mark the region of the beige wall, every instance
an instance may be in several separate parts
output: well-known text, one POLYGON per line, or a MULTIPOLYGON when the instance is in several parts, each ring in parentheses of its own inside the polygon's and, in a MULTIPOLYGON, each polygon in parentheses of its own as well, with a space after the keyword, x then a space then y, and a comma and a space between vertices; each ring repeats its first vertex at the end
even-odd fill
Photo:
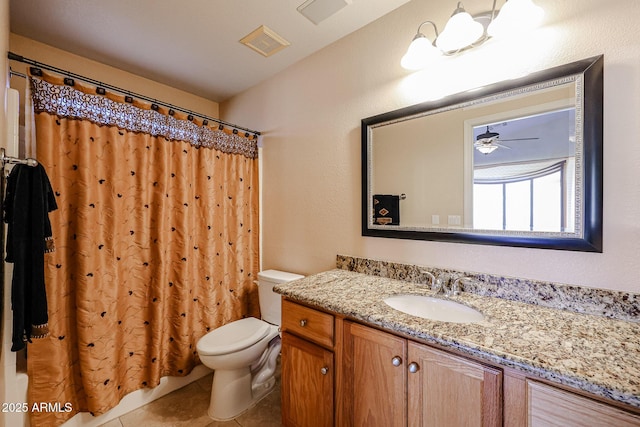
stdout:
MULTIPOLYGON (((163 102, 168 103, 215 118, 219 118, 219 108, 218 103, 153 81, 92 60, 87 59, 19 35, 10 33, 9 50, 15 54, 77 74, 146 96, 163 102)), ((11 61, 12 69, 24 73, 28 65, 15 61, 11 61)))
MULTIPOLYGON (((223 104, 221 110, 222 118, 263 131, 263 268, 276 268, 309 274, 334 267, 336 253, 396 261, 553 281, 587 286, 640 292, 640 145, 637 140, 640 132, 640 28, 633 17, 640 16, 640 3, 636 0, 570 0, 564 1, 536 0, 546 11, 544 26, 528 37, 500 42, 494 39, 479 48, 454 58, 444 58, 426 72, 410 73, 401 69, 399 62, 419 23, 430 18, 442 26, 456 3, 414 0, 394 12, 292 66, 283 72, 223 104), (363 118, 495 81, 593 56, 605 54, 604 149, 604 250, 602 254, 362 237, 360 233, 360 122, 363 118)), ((464 7, 474 14, 490 8, 489 0, 467 0, 464 7)))
MULTIPOLYGON (((9 34, 8 30, 9 26, 9 5, 8 0, 0 0, 0 46, 1 52, 7 52, 9 44, 9 34)), ((8 83, 6 78, 8 70, 8 61, 5 54, 0 59, 0 70, 2 70, 2 75, 0 85, 0 98, 3 103, 3 108, 0 108, 0 120, 3 130, 5 127, 4 121, 5 115, 4 106, 5 94, 8 83)), ((0 138, 3 148, 5 145, 4 136, 3 134, 0 138)))

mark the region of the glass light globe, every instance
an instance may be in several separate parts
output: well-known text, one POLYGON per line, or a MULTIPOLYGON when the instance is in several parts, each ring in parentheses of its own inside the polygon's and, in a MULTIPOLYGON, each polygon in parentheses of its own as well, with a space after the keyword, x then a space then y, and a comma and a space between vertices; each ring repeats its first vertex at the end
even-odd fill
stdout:
POLYGON ((418 34, 411 43, 407 51, 401 60, 401 66, 406 69, 413 70, 418 70, 426 67, 438 53, 437 49, 432 44, 424 35, 418 34))
POLYGON ((508 0, 502 8, 497 16, 489 25, 486 32, 493 37, 503 37, 526 32, 536 28, 541 22, 544 16, 544 10, 540 7, 534 4, 532 0, 508 0))
POLYGON ((445 26, 444 30, 436 40, 436 46, 444 52, 449 52, 458 50, 468 46, 480 39, 484 32, 483 25, 474 20, 469 13, 462 11, 454 14, 449 20, 445 26))
POLYGON ((495 145, 481 145, 477 147, 476 147, 479 152, 486 155, 491 153, 497 149, 499 147, 495 145))

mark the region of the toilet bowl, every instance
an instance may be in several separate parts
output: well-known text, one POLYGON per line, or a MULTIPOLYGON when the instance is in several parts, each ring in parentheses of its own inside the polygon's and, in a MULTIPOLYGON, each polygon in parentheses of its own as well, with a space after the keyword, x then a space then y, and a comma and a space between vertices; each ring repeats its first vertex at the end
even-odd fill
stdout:
POLYGON ((277 362, 281 347, 279 329, 281 314, 281 296, 273 292, 273 285, 299 279, 301 275, 274 270, 267 270, 258 274, 258 282, 259 298, 262 320, 251 317, 235 321, 215 329, 204 336, 197 342, 197 351, 203 364, 214 370, 211 399, 208 411, 209 418, 222 421, 235 418, 254 405, 271 391, 275 384, 275 374, 277 362))

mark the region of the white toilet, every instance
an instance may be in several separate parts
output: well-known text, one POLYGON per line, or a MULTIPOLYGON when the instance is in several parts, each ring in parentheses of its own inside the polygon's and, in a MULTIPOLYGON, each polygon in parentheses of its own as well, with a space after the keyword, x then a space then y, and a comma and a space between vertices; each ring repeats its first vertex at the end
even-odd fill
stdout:
POLYGON ((281 317, 281 296, 272 291, 274 285, 302 278, 305 276, 274 270, 266 270, 258 274, 259 301, 262 320, 255 318, 246 318, 229 323, 206 334, 197 342, 197 351, 203 364, 214 370, 212 392, 208 414, 213 420, 227 420, 235 418, 255 404, 271 390, 275 384, 275 373, 277 361, 281 346, 279 328, 281 317))

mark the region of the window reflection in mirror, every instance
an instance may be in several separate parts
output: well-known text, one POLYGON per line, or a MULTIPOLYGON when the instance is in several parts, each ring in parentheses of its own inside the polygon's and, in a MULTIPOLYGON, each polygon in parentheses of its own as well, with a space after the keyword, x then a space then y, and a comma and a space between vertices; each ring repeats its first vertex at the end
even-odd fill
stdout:
POLYGON ((575 157, 576 153, 575 134, 575 108, 570 107, 553 111, 497 122, 486 123, 473 127, 473 140, 465 143, 473 146, 472 227, 477 229, 556 232, 573 232, 575 228, 575 157))

